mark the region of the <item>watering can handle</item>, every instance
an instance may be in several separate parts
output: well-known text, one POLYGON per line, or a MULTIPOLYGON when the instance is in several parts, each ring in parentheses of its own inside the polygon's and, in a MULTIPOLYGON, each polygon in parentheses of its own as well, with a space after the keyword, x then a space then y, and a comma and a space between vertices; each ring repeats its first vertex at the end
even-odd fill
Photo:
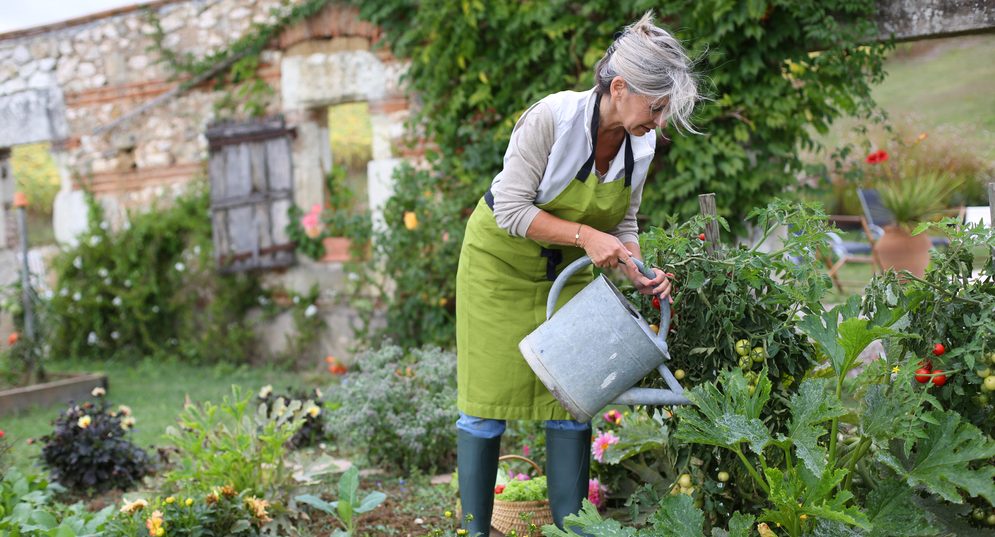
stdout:
MULTIPOLYGON (((578 271, 593 263, 589 256, 582 256, 567 266, 557 277, 550 290, 547 301, 547 321, 551 318, 555 310, 556 304, 560 294, 570 277, 578 271)), ((671 323, 671 312, 669 300, 660 300, 661 321, 659 328, 660 338, 665 340, 671 323)), ((634 257, 629 258, 644 276, 651 279, 657 276, 649 267, 634 257)))

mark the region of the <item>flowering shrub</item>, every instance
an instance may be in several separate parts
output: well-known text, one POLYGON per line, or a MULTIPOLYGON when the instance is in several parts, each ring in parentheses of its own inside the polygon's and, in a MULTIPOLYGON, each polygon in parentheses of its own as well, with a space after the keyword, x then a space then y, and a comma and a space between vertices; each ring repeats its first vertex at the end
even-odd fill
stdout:
POLYGON ((40 313, 48 317, 35 325, 48 330, 43 336, 53 356, 102 359, 114 354, 145 355, 166 352, 196 361, 214 361, 249 358, 254 354, 254 337, 244 318, 259 294, 259 283, 255 277, 244 275, 221 276, 215 271, 207 191, 202 185, 174 200, 168 208, 158 208, 146 213, 131 213, 124 228, 116 231, 105 221, 100 204, 89 197, 89 228, 79 236, 77 245, 64 251, 52 264, 59 283, 40 313))
POLYGON ((387 346, 364 354, 356 360, 357 369, 347 374, 341 384, 330 395, 339 405, 329 416, 330 429, 340 442, 366 457, 371 464, 409 470, 415 467, 423 469, 443 468, 452 462, 455 450, 456 388, 456 359, 453 353, 434 348, 415 349, 407 353, 397 346, 387 346))
POLYGON ((210 535, 223 536, 255 536, 261 534, 263 528, 272 521, 269 511, 269 502, 227 485, 212 488, 210 492, 187 496, 180 495, 154 498, 149 500, 139 498, 124 503, 102 533, 106 537, 156 537, 175 536, 188 537, 210 535))
POLYGON ((97 403, 85 402, 80 405, 72 404, 54 421, 54 431, 39 440, 44 443, 41 455, 42 463, 49 471, 53 480, 74 491, 86 493, 100 492, 112 489, 127 489, 152 471, 153 465, 148 454, 129 440, 129 434, 136 421, 128 407, 121 406, 113 410, 108 409, 102 388, 95 388, 94 393, 97 403))

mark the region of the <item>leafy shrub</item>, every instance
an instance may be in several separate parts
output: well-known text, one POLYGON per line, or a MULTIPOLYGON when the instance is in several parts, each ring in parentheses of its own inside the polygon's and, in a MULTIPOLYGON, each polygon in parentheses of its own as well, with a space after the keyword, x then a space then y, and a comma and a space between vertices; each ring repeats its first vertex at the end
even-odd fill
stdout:
POLYGON ((130 432, 134 422, 129 409, 108 410, 104 397, 97 397, 97 403, 85 402, 80 405, 72 404, 53 422, 55 431, 39 439, 44 443, 41 455, 43 466, 48 469, 53 480, 73 491, 87 493, 129 488, 153 470, 152 462, 148 454, 129 440, 130 432))
POLYGON ((18 469, 13 469, 0 480, 0 535, 43 537, 69 537, 100 534, 106 523, 113 515, 113 505, 98 512, 88 511, 81 502, 66 507, 55 500, 56 494, 64 492, 64 488, 55 483, 48 482, 43 476, 35 474, 23 474, 18 469))
POLYGON ((406 470, 417 468, 428 470, 446 467, 452 462, 455 450, 456 388, 456 359, 454 354, 437 348, 425 348, 406 351, 396 346, 385 346, 381 349, 363 354, 356 361, 357 369, 347 374, 342 383, 328 395, 339 404, 329 415, 329 424, 332 432, 343 446, 347 446, 363 456, 372 464, 406 470))
POLYGON ((103 217, 100 205, 89 196, 89 227, 79 238, 78 245, 62 253, 53 264, 59 285, 46 308, 48 332, 46 336, 53 355, 103 359, 110 355, 149 355, 166 352, 201 361, 241 359, 252 356, 254 337, 244 318, 247 311, 254 306, 260 293, 257 278, 244 275, 220 276, 214 267, 207 191, 199 183, 193 190, 178 198, 167 208, 129 215, 129 224, 119 231, 113 231, 103 217))
POLYGON ((387 498, 385 493, 378 491, 371 492, 361 499, 358 494, 359 482, 359 469, 353 464, 340 478, 338 490, 338 500, 330 503, 312 495, 302 495, 295 498, 297 502, 313 507, 332 516, 341 523, 345 530, 337 530, 332 534, 336 537, 351 537, 355 534, 357 522, 357 515, 369 512, 379 506, 387 498))
POLYGON ((252 395, 243 395, 238 386, 233 386, 231 395, 225 396, 220 406, 210 402, 187 406, 178 419, 178 426, 167 427, 167 434, 178 450, 174 468, 165 475, 166 484, 177 491, 182 490, 208 492, 214 483, 224 483, 247 493, 285 503, 295 486, 291 471, 286 459, 288 444, 303 424, 306 414, 317 406, 309 401, 275 399, 272 404, 262 403, 254 406, 252 395))
POLYGON ((193 497, 180 495, 154 498, 150 500, 138 499, 125 503, 113 519, 108 523, 103 535, 107 537, 161 537, 165 535, 186 537, 201 536, 256 536, 261 534, 261 529, 272 522, 268 509, 270 505, 268 501, 249 495, 244 491, 240 492, 230 486, 215 487, 211 492, 198 494, 193 497))
MULTIPOLYGON (((288 441, 288 446, 292 448, 299 448, 313 445, 327 437, 325 417, 320 402, 308 408, 303 418, 303 422, 301 426, 288 441)), ((274 393, 271 386, 264 386, 257 395, 256 401, 270 409, 270 419, 278 418, 274 413, 282 408, 277 401, 282 399, 284 403, 295 400, 302 401, 310 400, 319 401, 323 398, 320 390, 315 389, 310 392, 288 389, 288 393, 274 393)))

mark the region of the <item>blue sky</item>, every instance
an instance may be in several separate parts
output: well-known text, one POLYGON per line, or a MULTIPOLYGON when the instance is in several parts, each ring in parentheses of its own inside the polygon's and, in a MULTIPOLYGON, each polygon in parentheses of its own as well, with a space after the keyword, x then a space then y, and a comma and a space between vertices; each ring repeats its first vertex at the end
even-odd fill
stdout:
POLYGON ((147 0, 0 0, 0 32, 5 32, 57 22, 127 5, 146 3, 147 0))

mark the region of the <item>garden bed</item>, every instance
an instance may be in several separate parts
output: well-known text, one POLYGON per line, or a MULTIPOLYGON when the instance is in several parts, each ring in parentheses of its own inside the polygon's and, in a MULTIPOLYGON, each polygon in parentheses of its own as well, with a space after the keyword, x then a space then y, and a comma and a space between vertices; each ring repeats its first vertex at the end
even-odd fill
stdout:
POLYGON ((74 400, 82 400, 88 398, 94 388, 99 387, 106 389, 108 384, 106 373, 50 373, 52 380, 43 383, 7 389, 0 391, 0 415, 7 415, 38 406, 49 406, 74 400))

